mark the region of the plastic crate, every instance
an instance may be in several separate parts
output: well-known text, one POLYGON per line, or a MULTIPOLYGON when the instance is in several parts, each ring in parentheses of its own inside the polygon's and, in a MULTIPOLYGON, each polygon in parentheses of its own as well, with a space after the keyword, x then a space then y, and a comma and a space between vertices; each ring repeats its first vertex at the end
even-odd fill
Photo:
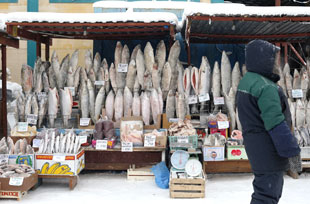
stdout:
POLYGON ((193 135, 189 136, 169 136, 169 145, 171 150, 177 150, 182 149, 195 148, 195 150, 198 146, 198 135, 193 135))

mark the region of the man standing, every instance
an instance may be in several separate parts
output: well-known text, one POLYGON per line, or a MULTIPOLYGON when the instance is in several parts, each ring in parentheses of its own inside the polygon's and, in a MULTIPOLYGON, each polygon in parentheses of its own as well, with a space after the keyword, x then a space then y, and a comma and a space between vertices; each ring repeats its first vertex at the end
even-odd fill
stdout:
POLYGON ((255 177, 253 183, 254 192, 252 196, 251 204, 277 204, 282 194, 283 182, 283 172, 287 170, 288 166, 288 158, 298 155, 300 153, 300 149, 286 122, 281 105, 281 101, 276 82, 280 79, 279 75, 273 73, 273 69, 277 61, 276 56, 280 49, 267 41, 259 40, 252 40, 246 47, 245 56, 246 66, 248 71, 239 83, 236 99, 236 103, 238 108, 238 112, 243 131, 244 145, 255 177))

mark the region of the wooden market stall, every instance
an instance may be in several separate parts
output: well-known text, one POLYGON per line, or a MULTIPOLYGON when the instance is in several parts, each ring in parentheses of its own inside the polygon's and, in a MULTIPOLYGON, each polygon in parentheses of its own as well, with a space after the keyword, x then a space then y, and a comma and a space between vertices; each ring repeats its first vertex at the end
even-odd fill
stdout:
MULTIPOLYGON (((295 43, 309 42, 310 36, 310 10, 305 7, 263 7, 252 7, 239 4, 227 4, 218 5, 214 5, 195 7, 185 9, 183 18, 182 35, 186 42, 188 60, 188 64, 191 65, 191 53, 190 44, 195 43, 222 44, 245 44, 255 39, 262 39, 274 43, 279 46, 282 45, 284 49, 282 54, 284 55, 284 63, 288 62, 288 47, 290 47, 292 52, 297 56, 303 66, 306 66, 305 60, 296 50, 293 45, 295 43)), ((243 172, 250 172, 251 168, 248 160, 229 160, 225 159, 225 161, 218 161, 204 162, 203 166, 206 173, 243 172)))
MULTIPOLYGON (((37 56, 41 56, 41 43, 45 44, 46 60, 49 61, 49 50, 52 43, 52 39, 76 39, 99 40, 139 40, 162 39, 168 38, 171 47, 174 40, 177 22, 177 18, 174 14, 162 12, 161 13, 141 12, 137 13, 133 12, 119 13, 56 13, 43 13, 11 13, 8 15, 7 28, 9 34, 27 39, 33 40, 37 42, 37 56)), ((130 165, 134 164, 138 167, 142 165, 157 163, 165 159, 165 148, 146 149, 144 148, 133 148, 133 152, 121 152, 121 149, 96 150, 93 148, 85 148, 85 169, 94 170, 127 170, 130 165)))

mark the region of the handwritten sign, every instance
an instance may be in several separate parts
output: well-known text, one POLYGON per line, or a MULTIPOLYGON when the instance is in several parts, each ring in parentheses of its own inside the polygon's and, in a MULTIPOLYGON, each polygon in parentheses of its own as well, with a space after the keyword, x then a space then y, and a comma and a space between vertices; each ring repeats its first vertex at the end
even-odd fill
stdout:
POLYGON ((33 141, 33 147, 37 147, 36 148, 40 147, 41 143, 42 140, 40 139, 33 139, 32 143, 33 141))
POLYGON ((28 123, 26 122, 18 122, 18 132, 27 132, 28 130, 28 123))
POLYGON ((87 143, 87 136, 79 136, 80 143, 82 144, 87 143))
POLYGON ((197 96, 195 95, 190 95, 188 99, 188 104, 194 104, 198 103, 197 96))
POLYGON ((180 120, 178 118, 169 118, 169 121, 170 123, 177 122, 180 120))
POLYGON ((96 140, 96 149, 99 150, 107 150, 107 145, 108 141, 106 140, 96 140))
POLYGON ((120 63, 118 65, 117 72, 127 72, 128 70, 128 64, 124 64, 120 63))
POLYGON ((121 145, 121 151, 124 152, 133 152, 133 143, 131 142, 122 142, 121 145))
POLYGON ((21 186, 23 183, 24 177, 10 177, 9 184, 9 185, 14 186, 21 186))
POLYGON ((302 89, 293 89, 292 92, 292 97, 295 98, 302 98, 303 97, 303 93, 302 89))
POLYGON ((215 97, 214 100, 214 105, 221 105, 225 104, 224 101, 224 97, 215 97))
POLYGON ((208 93, 201 95, 198 96, 199 100, 199 102, 203 102, 211 100, 210 99, 210 97, 208 93))
POLYGON ((229 128, 229 121, 217 121, 218 125, 218 129, 225 129, 229 128))
POLYGON ((72 96, 75 96, 75 87, 64 87, 65 90, 68 89, 70 90, 72 96))
POLYGON ((80 118, 80 126, 88 126, 90 122, 90 118, 80 118))
POLYGON ((177 138, 177 142, 180 143, 189 143, 188 136, 178 136, 177 138))
POLYGON ((29 124, 36 125, 37 123, 38 116, 33 114, 28 114, 27 117, 27 123, 29 124))
POLYGON ((100 85, 103 86, 105 85, 105 81, 95 81, 95 83, 94 84, 98 86, 100 85))
POLYGON ((154 135, 146 135, 144 138, 144 147, 155 147, 156 136, 154 135))

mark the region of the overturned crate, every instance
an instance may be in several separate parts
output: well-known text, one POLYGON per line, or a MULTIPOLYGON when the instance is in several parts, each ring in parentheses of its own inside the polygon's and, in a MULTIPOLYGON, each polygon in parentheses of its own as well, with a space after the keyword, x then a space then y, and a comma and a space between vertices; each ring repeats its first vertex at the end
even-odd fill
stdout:
POLYGON ((202 173, 202 178, 172 178, 170 174, 170 198, 204 198, 205 196, 205 176, 203 172, 202 173))

